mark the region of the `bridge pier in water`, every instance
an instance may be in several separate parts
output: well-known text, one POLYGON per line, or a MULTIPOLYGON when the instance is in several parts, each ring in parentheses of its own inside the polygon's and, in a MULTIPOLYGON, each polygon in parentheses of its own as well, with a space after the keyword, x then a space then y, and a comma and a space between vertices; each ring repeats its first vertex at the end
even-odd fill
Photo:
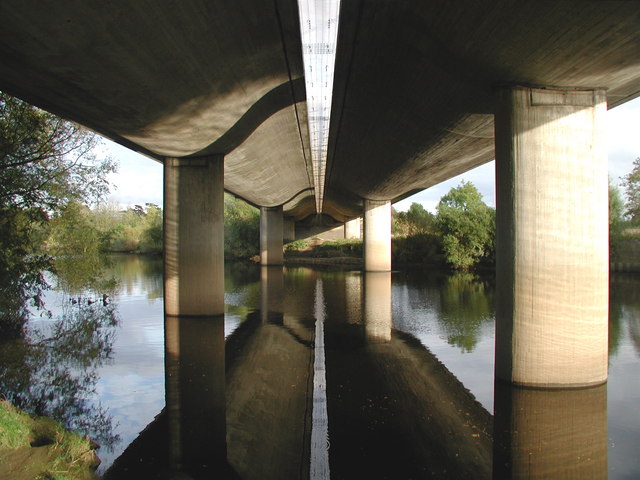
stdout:
POLYGON ((365 271, 391 271, 391 202, 364 199, 364 236, 363 240, 364 254, 364 267, 365 271))
POLYGON ((260 261, 262 266, 275 265, 283 265, 283 235, 284 229, 283 206, 275 207, 261 207, 260 212, 260 261))
POLYGON ((167 158, 164 162, 164 247, 165 314, 175 316, 200 316, 224 314, 224 230, 223 211, 224 207, 223 156, 194 158, 167 158))
POLYGON ((606 96, 603 90, 540 89, 515 86, 500 90, 495 119, 497 232, 496 241, 497 271, 496 348, 496 378, 520 385, 547 387, 574 387, 600 384, 607 380, 608 318, 608 181, 606 153, 603 136, 606 96))

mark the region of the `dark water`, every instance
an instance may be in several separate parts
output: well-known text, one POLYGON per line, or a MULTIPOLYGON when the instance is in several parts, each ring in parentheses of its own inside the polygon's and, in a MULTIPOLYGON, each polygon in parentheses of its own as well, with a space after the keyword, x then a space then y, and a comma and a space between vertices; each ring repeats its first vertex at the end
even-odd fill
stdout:
POLYGON ((29 341, 0 344, 0 391, 27 409, 55 417, 98 441, 103 462, 98 472, 106 478, 166 478, 169 470, 186 472, 193 478, 345 478, 455 478, 583 478, 640 479, 640 276, 611 276, 609 383, 601 387, 560 392, 499 387, 494 393, 493 373, 494 279, 413 271, 381 274, 302 268, 276 269, 234 264, 227 269, 224 318, 193 319, 163 318, 161 261, 133 256, 116 257, 105 275, 118 280, 105 303, 100 292, 51 292, 47 298, 54 317, 32 320, 29 341))

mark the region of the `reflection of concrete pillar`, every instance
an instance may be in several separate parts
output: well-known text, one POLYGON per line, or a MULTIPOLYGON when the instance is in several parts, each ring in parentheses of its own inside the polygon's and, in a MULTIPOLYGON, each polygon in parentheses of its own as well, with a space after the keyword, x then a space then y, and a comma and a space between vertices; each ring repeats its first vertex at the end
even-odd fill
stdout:
POLYGON ((494 446, 493 479, 556 479, 569 478, 584 479, 588 478, 599 479, 607 478, 607 396, 606 385, 583 389, 566 389, 546 390, 519 388, 504 384, 496 386, 494 426, 494 446))
POLYGON ((208 157, 189 159, 166 159, 164 169, 164 219, 165 313, 169 315, 214 315, 224 313, 224 238, 223 215, 223 157, 208 157))
POLYGON ((283 318, 284 273, 282 266, 261 266, 261 319, 263 323, 270 321, 273 323, 281 323, 283 318))
POLYGON ((165 316, 165 387, 166 407, 168 420, 169 448, 169 465, 172 470, 179 470, 182 466, 182 451, 180 421, 181 402, 180 399, 180 378, 179 374, 180 356, 179 317, 165 316))
POLYGON ((361 220, 363 220, 359 217, 348 221, 344 223, 344 239, 357 239, 361 238, 361 220))
POLYGON ((260 210, 260 245, 261 255, 260 257, 262 265, 283 265, 283 210, 280 205, 279 207, 262 207, 260 210))
POLYGON ((391 272, 366 272, 364 275, 364 319, 366 336, 370 341, 387 342, 391 340, 392 317, 391 288, 391 272))
POLYGON ((362 284, 363 278, 360 272, 345 272, 345 290, 346 318, 348 324, 360 324, 362 321, 362 284))
POLYGON ((377 201, 364 199, 364 263, 366 271, 391 271, 391 203, 388 201, 377 201))
POLYGON ((169 425, 170 465, 173 470, 193 474, 220 472, 226 465, 226 423, 225 384, 224 316, 204 317, 192 318, 165 316, 165 349, 166 401, 169 425))
POLYGON ((295 240, 295 221, 293 217, 284 217, 283 222, 283 241, 286 243, 291 242, 295 240))
POLYGON ((606 109, 605 91, 600 90, 578 91, 514 87, 501 90, 496 114, 497 274, 496 353, 496 377, 516 384, 544 386, 581 386, 597 384, 607 380, 608 245, 608 181, 602 122, 606 109))

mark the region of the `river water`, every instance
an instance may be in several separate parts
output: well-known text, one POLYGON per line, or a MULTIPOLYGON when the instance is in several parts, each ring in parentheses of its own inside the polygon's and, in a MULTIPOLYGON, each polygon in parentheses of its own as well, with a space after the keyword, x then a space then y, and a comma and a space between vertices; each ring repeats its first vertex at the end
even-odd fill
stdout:
POLYGON ((30 323, 28 341, 0 343, 0 392, 27 410, 52 416, 99 442, 102 463, 97 473, 106 478, 165 478, 161 472, 182 471, 194 478, 290 479, 545 478, 638 479, 640 473, 640 275, 611 275, 609 381, 602 387, 565 391, 519 389, 493 384, 495 278, 419 271, 372 274, 333 268, 265 268, 242 264, 228 265, 225 278, 225 317, 199 319, 163 318, 161 260, 123 255, 114 257, 103 275, 116 281, 103 291, 51 291, 46 296, 51 318, 36 315, 30 323))

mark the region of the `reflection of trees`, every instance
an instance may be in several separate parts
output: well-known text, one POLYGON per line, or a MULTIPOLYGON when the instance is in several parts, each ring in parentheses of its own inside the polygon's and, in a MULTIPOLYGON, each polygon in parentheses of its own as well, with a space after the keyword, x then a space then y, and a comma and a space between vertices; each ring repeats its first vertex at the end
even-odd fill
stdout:
POLYGON ((628 309, 628 313, 629 331, 630 337, 635 347, 637 354, 640 355, 640 309, 637 305, 633 307, 628 309))
POLYGON ((482 281, 475 275, 468 273, 457 273, 445 278, 440 291, 441 308, 438 314, 438 320, 447 337, 449 344, 458 346, 464 351, 469 352, 473 350, 478 341, 478 336, 481 326, 493 318, 495 311, 493 294, 494 290, 486 281, 482 281))
POLYGON ((630 341, 634 344, 636 350, 640 356, 640 283, 635 275, 623 274, 613 274, 611 277, 610 289, 609 330, 609 355, 611 356, 616 354, 620 346, 624 342, 625 332, 627 329, 630 341))
POLYGON ((90 437, 103 446, 110 446, 119 439, 113 433, 112 420, 105 409, 91 400, 98 377, 96 371, 111 355, 117 321, 115 306, 101 301, 90 304, 85 298, 79 303, 75 297, 66 299, 62 312, 47 328, 29 330, 24 339, 7 342, 0 348, 0 392, 15 405, 33 414, 51 417, 63 423, 66 427, 90 437))
POLYGON ((140 289, 145 293, 147 298, 151 300, 162 298, 163 294, 163 283, 162 274, 163 268, 162 257, 150 255, 116 254, 114 255, 109 255, 109 265, 105 272, 106 275, 118 278, 118 293, 128 296, 138 294, 140 289))
POLYGON ((116 286, 115 278, 109 275, 106 271, 110 264, 109 258, 100 253, 92 253, 83 255, 66 255, 55 258, 53 262, 57 279, 57 288, 73 295, 82 294, 89 290, 97 292, 101 294, 106 293, 111 294, 114 290, 116 286))

